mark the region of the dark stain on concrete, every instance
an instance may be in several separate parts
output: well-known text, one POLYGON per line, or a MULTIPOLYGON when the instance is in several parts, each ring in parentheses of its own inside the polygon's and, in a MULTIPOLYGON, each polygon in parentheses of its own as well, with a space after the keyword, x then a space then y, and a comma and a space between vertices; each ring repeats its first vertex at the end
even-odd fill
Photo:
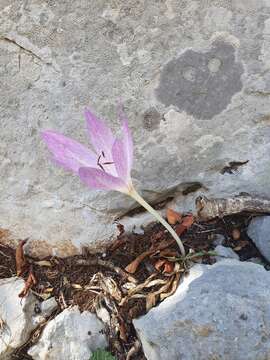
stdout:
POLYGON ((165 65, 162 71, 159 85, 156 91, 157 98, 167 106, 174 105, 199 119, 210 119, 224 110, 230 102, 233 95, 242 90, 242 85, 241 76, 244 70, 242 64, 236 61, 235 52, 235 48, 229 43, 220 40, 213 43, 211 49, 205 52, 200 52, 189 49, 184 52, 180 57, 173 59, 165 65))

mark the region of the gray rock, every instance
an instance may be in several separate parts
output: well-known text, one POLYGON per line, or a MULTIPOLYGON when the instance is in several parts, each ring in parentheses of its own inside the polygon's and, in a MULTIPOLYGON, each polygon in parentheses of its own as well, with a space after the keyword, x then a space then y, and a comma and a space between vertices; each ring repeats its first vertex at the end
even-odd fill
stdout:
POLYGON ((262 265, 263 265, 264 267, 265 263, 261 258, 255 257, 251 257, 253 258, 249 258, 247 261, 257 264, 262 265))
POLYGON ((240 260, 239 259, 238 253, 237 255, 231 248, 222 246, 223 245, 217 245, 214 251, 219 255, 215 256, 216 261, 221 261, 225 258, 231 258, 236 260, 240 260))
POLYGON ((218 359, 227 360, 243 360, 268 359, 270 352, 270 343, 269 339, 270 327, 270 279, 269 274, 262 266, 247 262, 242 262, 227 259, 212 265, 196 265, 191 269, 189 274, 180 285, 174 295, 167 299, 147 314, 138 319, 134 320, 134 325, 141 340, 146 357, 150 360, 159 360, 163 359, 200 360, 218 359))
POLYGON ((251 220, 251 221, 248 227, 247 233, 249 237, 250 237, 257 247, 263 256, 269 261, 270 261, 270 216, 263 216, 261 217, 257 217, 251 220))
POLYGON ((225 241, 225 239, 224 235, 220 234, 215 234, 215 239, 214 237, 213 245, 217 246, 220 245, 224 245, 225 241))
POLYGON ((41 303, 40 308, 42 315, 46 317, 51 315, 54 310, 58 307, 58 305, 54 297, 52 297, 46 300, 41 303))
POLYGON ((76 360, 89 360, 92 354, 92 352, 99 348, 105 348, 107 344, 106 338, 103 332, 104 328, 102 322, 92 313, 85 311, 82 314, 77 307, 66 309, 47 324, 37 344, 30 349, 28 353, 35 360, 65 360, 69 359, 76 360))
POLYGON ((132 232, 133 234, 142 235, 144 234, 144 228, 143 230, 142 226, 137 226, 135 224, 132 230, 132 232))
POLYGON ((39 311, 37 315, 34 319, 35 324, 36 323, 40 323, 46 320, 47 316, 48 317, 57 309, 58 305, 54 297, 52 297, 40 303, 39 307, 39 311))
POLYGON ((34 320, 35 312, 35 306, 38 302, 36 298, 30 292, 27 297, 21 299, 18 295, 24 287, 24 280, 21 279, 15 278, 1 279, 0 283, 0 356, 1 360, 10 360, 10 354, 17 348, 23 345, 28 339, 32 331, 37 325, 34 320))
POLYGON ((8 229, 12 240, 31 235, 28 251, 41 256, 52 254, 64 256, 80 252, 82 245, 100 246, 117 234, 114 219, 125 214, 136 205, 128 197, 118 193, 90 191, 76 177, 53 165, 48 152, 40 137, 40 131, 50 128, 57 130, 88 145, 83 116, 84 106, 89 106, 119 133, 115 104, 122 97, 135 143, 135 155, 133 178, 140 192, 151 202, 175 197, 179 211, 190 210, 190 198, 196 189, 215 197, 229 196, 244 191, 264 197, 270 193, 269 173, 270 169, 270 103, 268 99, 270 92, 270 3, 266 0, 165 1, 147 0, 147 8, 144 1, 122 0, 112 2, 102 1, 50 1, 30 0, 25 3, 17 0, 2 0, 0 6, 0 89, 1 93, 0 112, 0 173, 0 201, 1 227, 8 229), (233 172, 225 172, 230 161, 250 161, 233 172))

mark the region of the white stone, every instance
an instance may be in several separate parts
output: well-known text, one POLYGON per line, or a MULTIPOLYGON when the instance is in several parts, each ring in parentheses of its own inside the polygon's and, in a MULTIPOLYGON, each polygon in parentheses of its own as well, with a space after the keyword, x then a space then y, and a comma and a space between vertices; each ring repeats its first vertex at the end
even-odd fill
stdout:
POLYGON ((106 348, 107 344, 106 338, 103 332, 104 327, 101 321, 92 313, 85 311, 81 313, 77 307, 66 309, 47 324, 37 344, 30 349, 28 353, 35 360, 88 360, 90 359, 92 352, 99 348, 106 348))
POLYGON ((24 287, 24 280, 13 277, 15 278, 0 279, 0 360, 10 359, 10 355, 14 349, 18 348, 26 342, 32 331, 35 327, 34 321, 35 311, 34 313, 35 306, 38 302, 31 292, 26 297, 21 299, 18 295, 24 287))

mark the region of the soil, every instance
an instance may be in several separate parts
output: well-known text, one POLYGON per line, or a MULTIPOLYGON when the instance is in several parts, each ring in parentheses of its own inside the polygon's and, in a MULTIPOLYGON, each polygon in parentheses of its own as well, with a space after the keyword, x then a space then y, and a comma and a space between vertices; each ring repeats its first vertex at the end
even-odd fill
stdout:
MULTIPOLYGON (((100 273, 114 281, 120 290, 127 281, 125 267, 141 254, 150 249, 151 245, 156 246, 162 242, 172 240, 165 229, 157 223, 146 228, 143 235, 125 234, 123 227, 119 225, 119 236, 111 246, 103 253, 92 254, 85 248, 82 255, 64 258, 52 257, 41 259, 26 257, 29 264, 37 281, 36 285, 32 287, 32 291, 43 301, 46 297, 54 296, 59 304, 57 311, 50 317, 53 318, 65 308, 71 305, 78 305, 81 311, 87 310, 95 313, 95 301, 98 295, 96 291, 89 290, 89 284, 95 274, 100 273), (80 261, 85 263, 89 262, 93 265, 78 265, 80 261), (123 273, 113 270, 121 267, 123 273), (101 266, 105 263, 111 266, 101 266)), ((197 257, 194 261, 210 264, 215 262, 214 258, 207 253, 215 248, 218 233, 225 237, 224 245, 232 248, 239 256, 242 262, 254 257, 260 257, 268 268, 268 263, 261 256, 259 252, 247 235, 246 230, 251 218, 255 215, 246 213, 206 222, 195 221, 181 236, 187 252, 191 251, 196 253, 203 251, 205 255, 197 257)), ((119 360, 126 360, 127 353, 134 345, 137 338, 131 320, 146 313, 146 297, 143 298, 131 298, 122 306, 118 306, 118 320, 123 322, 122 332, 117 332, 107 326, 107 333, 109 340, 109 350, 119 360)), ((161 251, 157 252, 145 258, 132 276, 141 284, 152 275, 158 273, 158 279, 170 279, 166 273, 162 272, 162 266, 158 271, 155 265, 162 258, 161 251)), ((0 244, 0 278, 7 278, 16 275, 15 249, 0 244)), ((13 355, 13 359, 19 360, 32 359, 26 352, 38 339, 44 326, 34 331, 29 341, 13 355)), ((168 247, 170 253, 174 254, 175 258, 180 257, 177 246, 174 244, 168 247)), ((131 358, 141 360, 146 359, 141 349, 131 358)), ((29 268, 22 276, 26 280, 29 273, 29 268)), ((155 286, 151 291, 157 290, 159 286, 155 286)), ((184 273, 185 268, 178 280, 184 273)))

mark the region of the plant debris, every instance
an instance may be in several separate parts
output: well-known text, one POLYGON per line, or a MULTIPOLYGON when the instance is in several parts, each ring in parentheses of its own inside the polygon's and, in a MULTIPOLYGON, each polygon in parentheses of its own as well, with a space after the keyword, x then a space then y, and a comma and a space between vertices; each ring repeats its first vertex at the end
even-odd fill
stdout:
MULTIPOLYGON (((175 292, 179 283, 186 272, 194 262, 199 262, 211 264, 214 260, 215 237, 221 234, 225 240, 225 246, 229 246, 236 251, 242 260, 261 256, 246 234, 246 229, 253 214, 242 214, 219 218, 206 222, 200 221, 190 214, 185 216, 174 216, 178 218, 173 226, 175 231, 180 235, 187 251, 186 257, 181 256, 176 242, 160 224, 151 225, 146 228, 144 234, 126 234, 122 225, 118 224, 119 234, 116 240, 110 245, 105 253, 91 253, 85 247, 83 254, 65 258, 49 257, 43 259, 31 258, 24 253, 23 247, 26 241, 21 241, 16 250, 0 244, 0 278, 5 278, 19 274, 25 279, 25 287, 19 296, 26 296, 30 290, 42 301, 54 296, 58 303, 58 310, 52 315, 54 316, 69 306, 78 305, 81 311, 87 310, 96 313, 105 325, 106 332, 109 342, 109 350, 118 360, 136 359, 145 360, 142 349, 132 324, 132 319, 142 315, 175 292)), ((34 331, 29 341, 14 353, 13 358, 19 360, 30 359, 26 350, 37 341, 46 323, 42 326, 34 331)), ((2 320, 0 326, 5 326, 2 320)))

